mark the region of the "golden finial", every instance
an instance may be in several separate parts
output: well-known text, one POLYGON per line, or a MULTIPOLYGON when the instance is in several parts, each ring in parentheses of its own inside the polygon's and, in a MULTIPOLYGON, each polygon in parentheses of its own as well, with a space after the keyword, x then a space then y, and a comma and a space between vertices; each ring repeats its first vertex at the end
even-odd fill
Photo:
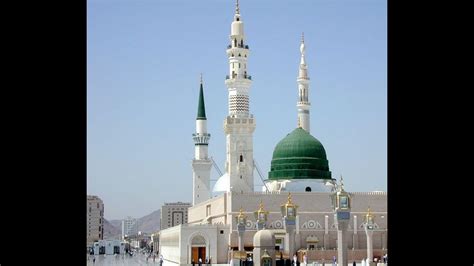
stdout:
POLYGON ((302 35, 301 42, 304 43, 304 32, 302 32, 302 35))
POLYGON ((372 221, 373 216, 371 212, 370 206, 368 206, 368 208, 366 216, 366 222, 368 222, 372 221))
POLYGON ((288 202, 286 203, 291 204, 292 204, 292 201, 291 194, 289 191, 288 196, 288 202))
POLYGON ((344 186, 343 182, 343 178, 341 174, 340 179, 340 185, 343 190, 343 184, 344 186))
POLYGON ((264 210, 263 206, 264 207, 262 200, 260 200, 259 209, 259 211, 263 211, 264 210))
POLYGON ((246 216, 244 215, 242 206, 241 205, 238 216, 236 217, 241 218, 246 218, 246 216))
POLYGON ((236 14, 239 14, 239 0, 237 0, 236 3, 236 14))
POLYGON ((201 74, 200 72, 200 82, 202 85, 203 81, 202 72, 201 74))
POLYGON ((301 125, 300 117, 298 115, 298 128, 302 128, 301 125))

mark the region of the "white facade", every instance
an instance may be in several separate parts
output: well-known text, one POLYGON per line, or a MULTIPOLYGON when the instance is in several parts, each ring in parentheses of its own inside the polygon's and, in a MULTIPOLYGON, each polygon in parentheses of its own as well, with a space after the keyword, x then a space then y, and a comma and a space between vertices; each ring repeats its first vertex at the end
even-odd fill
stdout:
POLYGON ((191 203, 176 202, 174 203, 165 203, 161 208, 160 229, 162 230, 171 227, 179 225, 188 223, 188 208, 191 207, 191 203))
POLYGON ((254 167, 253 156, 253 133, 256 126, 255 119, 249 110, 249 94, 251 83, 251 77, 248 73, 248 69, 247 62, 249 54, 249 48, 245 41, 244 29, 244 25, 241 19, 238 5, 231 26, 230 44, 226 52, 229 60, 229 74, 226 78, 225 83, 228 89, 228 115, 224 121, 224 131, 226 135, 226 157, 225 170, 229 179, 228 185, 224 191, 250 192, 254 190, 254 186, 253 171, 254 167))
POLYGON ((118 240, 100 240, 94 243, 94 253, 95 255, 104 254, 108 255, 119 254, 124 254, 125 252, 125 248, 126 242, 125 242, 118 240))
POLYGON ((123 220, 122 221, 122 239, 126 238, 124 237, 127 236, 138 236, 138 223, 137 219, 133 218, 129 216, 123 220))
MULTIPOLYGON (((269 211, 267 224, 267 228, 275 234, 276 245, 282 250, 286 249, 287 237, 281 212, 281 205, 287 201, 288 193, 284 192, 252 192, 248 193, 232 192, 227 192, 189 208, 189 224, 169 228, 160 232, 160 252, 166 260, 176 263, 183 264, 191 263, 193 247, 205 247, 205 255, 213 257, 213 263, 229 263, 229 249, 238 250, 238 234, 236 222, 236 218, 241 207, 247 218, 246 230, 243 236, 243 245, 246 250, 253 250, 253 237, 257 231, 254 213, 258 208, 259 202, 263 203, 265 211, 269 211)), ((298 205, 295 236, 295 250, 307 249, 309 260, 314 261, 320 252, 332 252, 337 246, 337 230, 336 221, 331 204, 331 193, 325 192, 300 192, 291 192, 294 205, 298 205)), ((380 254, 387 249, 387 192, 356 192, 351 194, 353 199, 348 231, 348 249, 366 250, 366 237, 363 225, 364 217, 369 204, 375 217, 374 242, 374 249, 380 254)))
POLYGON ((302 179, 280 180, 270 180, 268 179, 264 181, 266 185, 262 189, 262 191, 266 191, 268 186, 269 192, 326 192, 331 192, 334 187, 334 179, 327 180, 321 179, 302 179))
POLYGON ((104 223, 104 205, 102 200, 98 196, 88 195, 87 198, 87 246, 92 246, 94 242, 103 239, 103 235, 104 229, 103 227, 104 223))
POLYGON ((302 42, 300 46, 301 58, 299 69, 299 74, 297 79, 298 87, 298 95, 299 95, 297 104, 298 114, 298 119, 300 126, 304 129, 310 134, 310 113, 309 90, 309 79, 307 71, 307 67, 305 59, 305 49, 304 38, 302 35, 302 42))

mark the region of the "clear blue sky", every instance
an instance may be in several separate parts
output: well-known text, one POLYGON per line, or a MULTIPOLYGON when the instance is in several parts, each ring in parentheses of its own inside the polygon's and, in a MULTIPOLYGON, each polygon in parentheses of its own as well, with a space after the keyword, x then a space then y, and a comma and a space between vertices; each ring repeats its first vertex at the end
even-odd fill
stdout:
MULTIPOLYGON (((222 170, 225 162, 225 137, 222 123, 227 113, 227 91, 224 81, 228 71, 226 52, 235 3, 231 0, 88 0, 87 15, 87 193, 100 196, 105 203, 105 218, 110 219, 122 219, 126 216, 140 217, 160 208, 164 202, 192 201, 192 174, 191 161, 194 155, 194 145, 191 134, 195 131, 199 82, 199 73, 203 72, 208 130, 211 134, 209 151, 222 170)), ((250 93, 250 111, 256 116, 257 126, 254 136, 254 155, 266 179, 274 146, 297 126, 297 76, 300 57, 299 49, 301 32, 305 33, 306 57, 310 78, 311 132, 325 147, 333 177, 343 175, 347 191, 387 190, 387 5, 385 0, 240 0, 241 14, 250 51, 248 69, 253 81, 250 93)), ((212 180, 219 178, 214 168, 211 173, 212 180)), ((255 184, 262 184, 255 171, 255 184)))

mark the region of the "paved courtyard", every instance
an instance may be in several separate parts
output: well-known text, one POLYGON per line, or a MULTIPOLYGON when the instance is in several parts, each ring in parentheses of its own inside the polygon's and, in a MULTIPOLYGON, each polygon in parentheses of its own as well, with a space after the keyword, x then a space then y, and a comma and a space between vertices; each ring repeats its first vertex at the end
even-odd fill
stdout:
MULTIPOLYGON (((87 261, 87 266, 92 266, 115 265, 128 265, 132 266, 139 265, 159 265, 159 260, 157 256, 154 263, 152 258, 147 260, 146 259, 146 255, 142 254, 139 254, 132 257, 128 255, 106 255, 108 256, 100 255, 96 255, 96 260, 93 264, 93 255, 88 255, 89 259, 87 261)), ((162 266, 177 266, 178 264, 173 263, 165 260, 162 266)), ((311 261, 307 266, 320 266, 323 264, 314 264, 311 261)), ((228 264, 212 264, 212 266, 228 266, 228 264)), ((326 263, 325 266, 332 266, 332 263, 326 263)), ((361 263, 357 263, 356 266, 361 266, 361 263)), ((352 266, 353 264, 349 262, 348 266, 352 266)), ((207 266, 204 263, 203 266, 207 266)), ((302 263, 301 266, 305 266, 302 263)), ((192 264, 187 264, 190 266, 192 264)), ((194 266, 198 266, 197 264, 194 266)))

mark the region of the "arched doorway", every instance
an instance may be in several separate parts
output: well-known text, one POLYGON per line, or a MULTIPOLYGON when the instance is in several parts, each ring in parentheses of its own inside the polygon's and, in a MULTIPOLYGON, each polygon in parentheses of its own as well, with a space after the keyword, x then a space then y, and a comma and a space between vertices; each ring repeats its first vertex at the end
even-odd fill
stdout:
POLYGON ((205 238, 201 235, 197 235, 192 238, 191 243, 191 259, 197 264, 200 257, 203 263, 204 263, 206 259, 206 242, 205 238))

